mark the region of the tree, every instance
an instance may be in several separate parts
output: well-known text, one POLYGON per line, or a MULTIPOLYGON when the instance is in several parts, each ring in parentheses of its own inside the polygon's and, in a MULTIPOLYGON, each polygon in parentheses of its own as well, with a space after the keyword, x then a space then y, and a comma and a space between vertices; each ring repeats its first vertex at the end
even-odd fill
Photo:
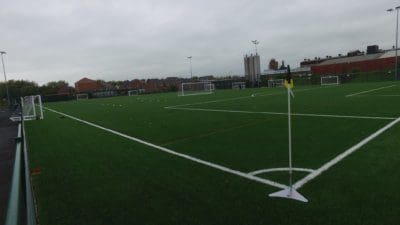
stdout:
POLYGON ((279 64, 277 60, 274 58, 272 58, 269 62, 269 66, 267 67, 271 70, 278 70, 279 65, 277 64, 279 64))
MULTIPOLYGON (((39 94, 39 88, 37 83, 31 81, 21 80, 8 80, 7 83, 9 91, 11 101, 13 102, 21 97, 29 95, 34 95, 39 94)), ((0 82, 0 101, 4 102, 5 99, 7 99, 6 92, 6 86, 5 82, 0 82)))
POLYGON ((56 81, 48 82, 48 83, 41 86, 40 89, 40 94, 42 95, 46 95, 57 94, 60 89, 68 87, 68 83, 66 81, 60 80, 61 81, 56 81))

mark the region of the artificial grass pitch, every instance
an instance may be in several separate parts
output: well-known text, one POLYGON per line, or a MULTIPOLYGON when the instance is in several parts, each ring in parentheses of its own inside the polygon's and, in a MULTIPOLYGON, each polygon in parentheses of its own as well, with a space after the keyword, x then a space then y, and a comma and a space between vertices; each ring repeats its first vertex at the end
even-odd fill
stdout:
MULTIPOLYGON (((45 120, 26 122, 32 168, 40 168, 40 172, 32 178, 36 196, 40 224, 377 224, 396 224, 400 219, 400 195, 398 191, 400 180, 395 174, 399 173, 400 156, 398 152, 400 127, 396 125, 298 190, 311 202, 305 203, 282 199, 269 198, 267 194, 280 190, 274 187, 259 183, 178 157, 45 110, 45 120)), ((286 113, 285 90, 277 88, 273 89, 219 90, 214 95, 179 97, 174 93, 132 96, 47 104, 48 107, 79 118, 170 149, 174 151, 247 173, 257 170, 287 166, 287 117, 280 114, 245 113, 228 111, 272 112, 286 113), (201 111, 184 110, 180 108, 205 109, 201 111), (164 108, 164 107, 180 105, 176 108, 164 108)), ((293 167, 316 169, 390 122, 399 115, 400 105, 394 103, 393 98, 400 93, 398 83, 379 82, 325 87, 296 87, 293 108, 294 113, 326 115, 344 115, 386 117, 381 119, 293 116, 293 167), (348 98, 346 95, 393 84, 397 86, 348 98)), ((262 177, 288 185, 288 172, 275 172, 257 175, 262 177)), ((295 181, 302 178, 308 173, 294 172, 295 181)))

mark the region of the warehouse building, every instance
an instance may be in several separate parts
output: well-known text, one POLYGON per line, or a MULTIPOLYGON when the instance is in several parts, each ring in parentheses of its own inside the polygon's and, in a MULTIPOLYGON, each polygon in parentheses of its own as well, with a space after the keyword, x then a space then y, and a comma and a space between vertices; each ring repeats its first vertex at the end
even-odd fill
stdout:
POLYGON ((350 52, 345 56, 338 55, 337 57, 326 56, 323 60, 319 58, 316 60, 305 60, 301 62, 301 66, 305 66, 308 63, 313 74, 322 75, 337 75, 348 74, 358 72, 363 72, 386 71, 394 68, 395 62, 395 49, 385 50, 380 50, 376 44, 372 46, 368 46, 366 53, 358 51, 354 51, 350 52), (319 63, 312 63, 317 61, 319 63))

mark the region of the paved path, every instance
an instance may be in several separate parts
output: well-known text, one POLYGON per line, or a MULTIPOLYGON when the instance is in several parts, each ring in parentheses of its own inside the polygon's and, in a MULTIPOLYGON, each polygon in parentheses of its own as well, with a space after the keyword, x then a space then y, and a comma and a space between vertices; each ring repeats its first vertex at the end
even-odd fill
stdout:
POLYGON ((18 123, 9 120, 11 113, 0 108, 0 225, 4 222, 5 218, 5 214, 8 202, 8 198, 10 191, 10 186, 12 173, 13 169, 13 165, 15 150, 15 144, 14 139, 17 135, 18 129, 18 123))

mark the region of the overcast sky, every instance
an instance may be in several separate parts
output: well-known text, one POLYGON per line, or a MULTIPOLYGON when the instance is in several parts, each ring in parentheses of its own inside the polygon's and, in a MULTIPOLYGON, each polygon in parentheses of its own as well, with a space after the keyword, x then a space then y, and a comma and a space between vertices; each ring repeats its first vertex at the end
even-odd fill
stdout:
POLYGON ((189 73, 189 62, 186 56, 193 56, 193 75, 213 75, 243 74, 243 55, 255 50, 250 40, 259 39, 258 51, 261 57, 261 69, 267 69, 267 64, 270 59, 284 60, 294 68, 305 58, 322 57, 358 49, 366 51, 366 45, 377 44, 382 48, 389 48, 394 44, 395 26, 395 13, 388 13, 385 9, 398 5, 400 1, 386 0, 199 0, 130 0, 125 1, 53 0, 0 0, 0 50, 8 51, 5 57, 6 68, 9 79, 28 79, 42 84, 52 80, 65 80, 72 83, 85 76, 95 79, 116 80, 157 77, 176 76, 187 77, 189 73))

